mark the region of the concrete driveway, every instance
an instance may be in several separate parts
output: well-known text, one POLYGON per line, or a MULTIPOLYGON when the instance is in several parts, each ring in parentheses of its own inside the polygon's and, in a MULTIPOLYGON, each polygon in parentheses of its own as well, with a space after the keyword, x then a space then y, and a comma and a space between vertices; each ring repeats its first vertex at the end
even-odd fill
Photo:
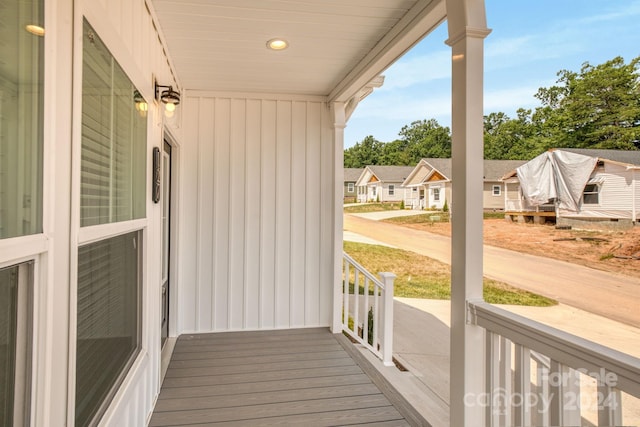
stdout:
MULTIPOLYGON (((569 263, 484 245, 484 273, 487 277, 507 283, 513 286, 553 298, 564 304, 636 327, 640 327, 640 280, 632 277, 609 273, 569 263)), ((344 230, 368 237, 395 247, 415 252, 449 264, 451 260, 450 241, 448 237, 396 225, 354 215, 346 214, 344 218, 344 230)))

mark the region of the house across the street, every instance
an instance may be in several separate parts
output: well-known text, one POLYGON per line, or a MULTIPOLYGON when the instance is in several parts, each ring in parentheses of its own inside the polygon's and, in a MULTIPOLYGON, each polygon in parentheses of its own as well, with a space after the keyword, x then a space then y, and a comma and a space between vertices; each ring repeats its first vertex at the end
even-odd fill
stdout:
POLYGON ((356 183, 362 172, 364 168, 344 168, 344 202, 349 203, 356 202, 357 200, 356 183))
POLYGON ((506 214, 508 218, 521 221, 543 222, 549 219, 554 219, 558 225, 589 228, 624 229, 634 225, 638 220, 640 205, 640 151, 573 149, 555 149, 544 153, 505 175, 503 179, 507 209, 506 214))
POLYGON ((358 189, 358 194, 357 198, 358 202, 368 202, 372 201, 385 202, 391 202, 403 200, 402 184, 414 168, 410 166, 388 166, 373 165, 365 167, 357 181, 356 186, 358 189))
MULTIPOLYGON (((425 158, 419 162, 403 183, 405 206, 415 209, 442 209, 446 202, 451 208, 452 186, 452 167, 450 158, 425 158)), ((508 172, 526 162, 517 160, 484 160, 483 171, 483 210, 505 210, 505 199, 502 193, 502 183, 501 178, 508 172)))

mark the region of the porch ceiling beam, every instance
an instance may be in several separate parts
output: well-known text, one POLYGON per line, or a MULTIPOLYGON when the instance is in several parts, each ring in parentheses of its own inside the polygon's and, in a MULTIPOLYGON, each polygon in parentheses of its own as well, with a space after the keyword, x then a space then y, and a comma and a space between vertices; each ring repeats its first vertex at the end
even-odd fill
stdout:
POLYGON ((329 102, 347 102, 370 82, 445 20, 446 16, 445 0, 419 0, 408 12, 346 76, 331 92, 328 97, 329 102))

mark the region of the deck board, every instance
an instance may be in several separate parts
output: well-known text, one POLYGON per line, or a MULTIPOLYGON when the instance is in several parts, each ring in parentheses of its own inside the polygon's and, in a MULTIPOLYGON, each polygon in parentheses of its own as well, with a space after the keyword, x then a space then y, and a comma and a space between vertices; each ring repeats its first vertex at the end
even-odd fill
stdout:
POLYGON ((414 412, 408 414, 406 401, 400 402, 388 386, 380 383, 380 378, 371 375, 372 366, 363 367, 364 360, 351 353, 341 336, 335 336, 323 328, 277 331, 241 332, 183 335, 178 340, 149 426, 208 425, 288 425, 325 426, 371 424, 385 426, 429 425, 414 412))

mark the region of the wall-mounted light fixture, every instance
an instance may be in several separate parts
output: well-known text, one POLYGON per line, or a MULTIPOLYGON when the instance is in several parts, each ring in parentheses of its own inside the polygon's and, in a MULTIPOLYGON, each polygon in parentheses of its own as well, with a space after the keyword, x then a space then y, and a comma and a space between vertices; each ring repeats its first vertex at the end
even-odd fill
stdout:
POLYGON ((143 96, 142 96, 138 90, 135 90, 133 95, 133 99, 135 104, 136 111, 137 110, 141 117, 146 117, 148 109, 148 105, 146 101, 143 96))
POLYGON ((175 111, 176 107, 180 102, 180 96, 179 92, 173 90, 172 86, 160 85, 155 82, 154 87, 156 99, 160 100, 165 106, 165 116, 172 117, 175 111), (165 88, 165 90, 161 90, 161 88, 165 88))

